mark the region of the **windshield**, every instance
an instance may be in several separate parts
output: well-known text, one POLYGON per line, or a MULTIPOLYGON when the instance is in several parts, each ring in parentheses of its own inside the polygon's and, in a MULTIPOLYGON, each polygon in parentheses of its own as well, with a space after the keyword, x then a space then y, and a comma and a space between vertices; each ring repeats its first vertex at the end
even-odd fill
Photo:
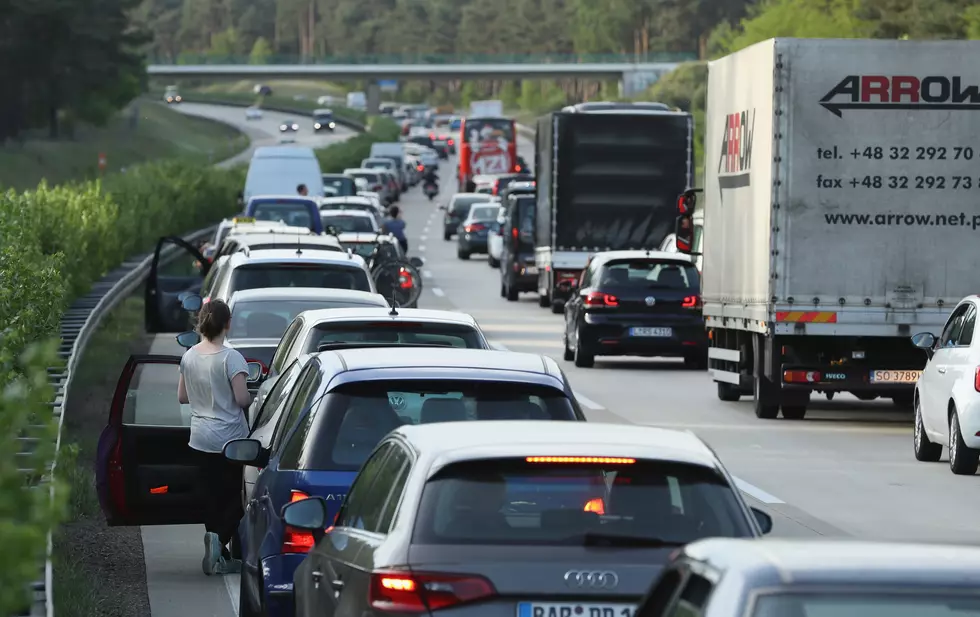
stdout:
POLYGON ((365 168, 373 169, 378 168, 383 169, 387 169, 390 165, 385 161, 367 161, 361 165, 365 168))
POLYGON ((745 537, 753 534, 735 497, 724 478, 711 468, 674 462, 625 459, 626 463, 532 463, 523 458, 480 460, 450 465, 428 481, 423 491, 413 542, 420 544, 477 544, 633 546, 640 547, 659 541, 678 545, 706 537, 745 537))
POLYGON ((470 219, 475 220, 483 221, 496 220, 500 209, 498 206, 476 206, 472 208, 469 217, 470 219))
POLYGON ((532 197, 519 197, 515 209, 517 216, 516 226, 519 231, 521 244, 534 245, 536 210, 536 200, 532 197))
POLYGON ((890 593, 849 592, 845 590, 816 593, 802 593, 763 595, 757 600, 753 617, 886 617, 980 617, 980 597, 974 594, 932 593, 927 589, 919 592, 900 590, 890 593))
POLYGON ((350 306, 350 303, 321 300, 311 300, 293 301, 281 300, 261 300, 237 302, 233 304, 231 329, 227 338, 270 338, 279 339, 288 325, 300 312, 324 308, 341 308, 350 306))
POLYGON ((314 115, 314 120, 321 122, 327 122, 331 121, 333 117, 332 113, 319 113, 314 115))
POLYGON ((307 204, 297 203, 280 203, 270 202, 256 204, 252 215, 256 220, 263 221, 281 221, 290 226, 311 228, 312 220, 310 208, 307 204))
POLYGON ((691 264, 651 259, 610 262, 603 267, 599 287, 617 286, 623 287, 695 290, 699 289, 699 281, 697 269, 691 264))
POLYGON ((356 178, 362 178, 372 184, 376 184, 381 182, 380 178, 380 174, 373 172, 352 172, 348 174, 356 178))
POLYGON ((356 185, 354 179, 347 177, 325 176, 322 178, 325 191, 329 190, 332 195, 339 196, 351 196, 356 194, 356 185))
POLYGON ((457 197, 453 199, 450 209, 454 214, 463 215, 467 214, 472 206, 477 203, 488 203, 488 198, 483 196, 469 196, 465 197, 457 197))
POLYGON ((467 119, 465 127, 467 141, 471 143, 478 142, 483 140, 502 139, 511 142, 514 140, 514 121, 504 118, 476 118, 472 119, 467 119))
POLYGON ((444 323, 397 321, 386 320, 382 321, 348 322, 326 323, 316 326, 307 344, 305 353, 315 353, 321 344, 330 343, 373 343, 397 345, 402 344, 420 344, 462 348, 480 349, 484 348, 483 340, 476 329, 470 326, 444 323))
POLYGON ((313 446, 300 456, 298 469, 315 470, 357 470, 387 433, 403 424, 421 424, 437 422, 506 419, 574 420, 574 411, 569 401, 561 391, 549 387, 523 383, 482 381, 430 380, 375 380, 342 385, 327 395, 319 411, 327 411, 326 422, 317 422, 315 438, 305 440, 313 446))
POLYGON ((362 268, 337 264, 307 263, 298 264, 284 263, 243 265, 232 272, 230 292, 275 287, 293 287, 346 289, 373 292, 367 273, 362 268))
POLYGON ((357 232, 370 233, 376 231, 376 227, 372 218, 361 216, 326 215, 321 217, 324 228, 332 227, 338 232, 357 232))

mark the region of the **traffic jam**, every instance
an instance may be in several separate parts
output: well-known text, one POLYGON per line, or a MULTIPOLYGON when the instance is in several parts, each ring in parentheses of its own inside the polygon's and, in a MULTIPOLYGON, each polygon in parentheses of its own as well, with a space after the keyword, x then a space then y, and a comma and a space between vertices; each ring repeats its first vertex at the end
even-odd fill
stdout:
POLYGON ((907 460, 948 463, 952 475, 975 475, 980 461, 980 345, 972 345, 979 302, 971 262, 946 255, 970 230, 980 173, 964 138, 975 133, 967 89, 956 106, 910 89, 910 77, 958 64, 964 85, 980 78, 953 41, 930 42, 930 54, 902 41, 770 39, 710 63, 703 144, 691 114, 661 103, 583 102, 546 114, 532 127, 520 127, 498 101, 473 101, 466 113, 423 105, 384 104, 380 111, 402 124, 401 141, 373 144, 370 158, 341 174, 321 174, 311 150, 290 143, 255 150, 238 215, 221 223, 204 247, 162 237, 146 287, 146 331, 173 334, 186 355, 216 341, 244 356, 249 397, 244 429, 217 453, 237 482, 222 508, 235 511, 228 542, 211 529, 215 508, 208 469, 188 442, 208 415, 174 396, 189 378, 181 355, 134 355, 121 376, 99 449, 99 496, 109 525, 206 525, 204 574, 238 574, 238 617, 469 614, 480 617, 841 616, 980 616, 980 550, 966 546, 776 537, 772 510, 750 499, 721 456, 697 431, 595 421, 571 382, 620 358, 671 358, 681 370, 710 378, 721 402, 750 401, 759 432, 803 423, 811 409, 877 399, 912 418, 907 460), (462 263, 484 255, 491 271, 468 269, 499 293, 502 311, 529 296, 561 326, 561 357, 503 350, 470 313, 425 307, 422 247, 410 246, 403 214, 407 207, 437 209, 429 243, 442 241, 462 263), (217 339, 207 333, 220 305, 230 309, 230 321, 217 339), (533 161, 518 155, 520 132, 533 133, 533 161), (191 257, 193 268, 176 267, 175 253, 191 257), (694 158, 704 149, 703 182, 694 158))

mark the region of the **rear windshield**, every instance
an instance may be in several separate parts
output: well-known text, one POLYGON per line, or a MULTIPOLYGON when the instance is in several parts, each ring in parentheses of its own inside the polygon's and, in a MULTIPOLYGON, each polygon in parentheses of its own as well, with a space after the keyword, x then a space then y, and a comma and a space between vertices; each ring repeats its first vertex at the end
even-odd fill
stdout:
POLYGON ((514 121, 504 118, 475 118, 466 120, 466 139, 471 143, 489 139, 503 139, 509 142, 514 141, 514 121))
POLYGON ((386 169, 390 166, 386 161, 368 161, 363 164, 363 167, 371 169, 377 168, 386 169))
MULTIPOLYGON (((359 382, 338 387, 325 397, 317 412, 321 419, 313 419, 309 427, 315 434, 306 440, 296 468, 306 470, 357 470, 387 433, 401 425, 456 421, 505 419, 574 420, 574 411, 570 402, 561 391, 549 387, 523 383, 480 381, 428 380, 385 380, 359 382)), ((306 432, 298 429, 297 434, 306 432)))
POLYGON ((468 213, 470 209, 474 204, 481 203, 488 203, 489 201, 486 197, 480 196, 470 196, 468 197, 458 197, 454 199, 451 206, 451 210, 455 213, 464 215, 468 213))
POLYGON ((522 197, 517 199, 514 209, 515 217, 514 225, 519 231, 520 238, 522 242, 533 243, 535 232, 536 206, 535 198, 531 197, 522 197))
POLYGON ((322 120, 330 121, 333 117, 333 113, 317 113, 313 116, 315 120, 324 121, 322 120))
POLYGON ((280 203, 271 202, 256 204, 252 215, 257 221, 280 221, 285 223, 290 226, 311 228, 312 222, 311 210, 308 205, 299 203, 280 203))
POLYGON ((495 220, 499 214, 500 206, 477 206, 472 208, 470 214, 470 218, 474 220, 481 220, 485 221, 490 220, 495 220))
POLYGON ((380 174, 373 172, 352 172, 350 175, 356 178, 362 178, 366 180, 371 183, 380 183, 380 174))
POLYGON ((836 590, 823 590, 819 593, 801 593, 762 595, 757 600, 752 617, 781 617, 788 616, 811 617, 870 617, 874 616, 903 617, 980 617, 980 597, 974 594, 951 592, 947 589, 924 587, 914 591, 896 588, 891 592, 874 592, 844 589, 836 590))
POLYGON ((632 287, 642 287, 654 289, 674 289, 695 290, 699 289, 699 279, 697 270, 694 265, 670 261, 650 259, 641 259, 625 261, 613 261, 603 266, 598 286, 603 287, 625 286, 632 287))
POLYGON ((314 263, 302 264, 275 263, 273 264, 263 264, 245 265, 235 269, 232 275, 230 292, 275 287, 335 288, 372 292, 371 286, 366 272, 362 268, 333 264, 318 264, 314 263))
MULTIPOLYGON (((288 249, 297 249, 297 243, 290 244, 285 238, 281 241, 276 243, 268 243, 248 244, 250 250, 288 249)), ((299 248, 304 251, 309 250, 319 250, 339 252, 344 250, 337 246, 322 244, 299 243, 299 248)))
POLYGON ((332 227, 338 232, 355 232, 370 233, 375 231, 375 227, 370 218, 359 216, 321 216, 323 228, 332 227))
POLYGON ((337 177, 323 176, 323 184, 325 193, 335 196, 351 196, 356 194, 356 185, 353 179, 348 177, 337 177))
POLYGON ((256 301, 235 302, 232 312, 232 326, 227 338, 280 338, 288 325, 298 314, 304 311, 326 308, 341 308, 351 306, 350 303, 319 300, 290 301, 286 300, 256 300, 256 301))
POLYGON ((488 544, 644 547, 659 541, 684 544, 705 537, 742 537, 752 535, 732 490, 723 477, 710 468, 673 462, 638 460, 630 464, 532 463, 523 458, 471 461, 448 466, 426 483, 412 541, 418 544, 488 544))
POLYGON ((316 352, 321 344, 330 343, 360 343, 434 345, 450 347, 478 349, 483 348, 483 342, 477 330, 467 325, 424 322, 399 321, 373 321, 326 323, 318 325, 313 331, 306 349, 306 354, 316 352))

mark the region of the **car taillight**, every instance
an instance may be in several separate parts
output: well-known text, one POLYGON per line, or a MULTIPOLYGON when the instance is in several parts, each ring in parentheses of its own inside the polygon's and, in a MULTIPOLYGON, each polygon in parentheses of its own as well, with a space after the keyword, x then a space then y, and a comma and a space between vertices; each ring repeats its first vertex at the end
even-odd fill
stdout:
POLYGON ((455 143, 453 139, 448 139, 447 143, 448 143, 449 146, 451 146, 455 143))
POLYGON ((379 571, 372 573, 369 591, 369 604, 376 610, 383 612, 398 612, 421 613, 448 608, 494 596, 496 591, 490 581, 480 576, 417 572, 379 571))
POLYGON ((976 370, 975 377, 975 390, 980 393, 980 366, 978 366, 976 370))
MULTIPOLYGON (((281 553, 308 553, 315 543, 312 532, 305 530, 294 528, 295 527, 285 526, 281 553)), ((309 495, 302 491, 296 490, 292 490, 290 501, 293 502, 309 499, 309 495)))
POLYGON ((586 297, 584 301, 585 306, 594 307, 613 307, 618 306, 618 299, 616 296, 602 292, 591 292, 586 297))
POLYGON ((422 172, 424 171, 424 166, 422 165, 418 165, 417 167, 417 171, 422 172))
POLYGON ((682 307, 687 308, 697 308, 701 306, 700 297, 701 296, 693 295, 684 297, 682 301, 682 307))
POLYGON ((605 505, 602 497, 589 500, 585 505, 583 509, 586 512, 593 512, 599 515, 605 515, 605 505))
POLYGON ((472 224, 464 226, 464 232, 471 233, 484 230, 486 227, 485 225, 477 223, 478 224, 472 224))

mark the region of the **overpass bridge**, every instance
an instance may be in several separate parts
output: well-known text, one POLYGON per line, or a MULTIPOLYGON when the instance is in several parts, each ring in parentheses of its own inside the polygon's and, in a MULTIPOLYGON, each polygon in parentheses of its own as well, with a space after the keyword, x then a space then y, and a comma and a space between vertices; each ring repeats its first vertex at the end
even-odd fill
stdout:
POLYGON ((507 80, 585 78, 619 81, 623 95, 630 95, 643 89, 677 67, 681 62, 694 59, 692 54, 669 54, 640 56, 615 54, 611 55, 586 55, 438 56, 426 55, 404 56, 351 56, 310 59, 289 58, 280 56, 262 59, 262 63, 250 62, 250 58, 215 56, 183 56, 176 62, 156 62, 147 67, 148 76, 165 79, 187 79, 198 78, 263 80, 281 78, 317 79, 335 81, 368 81, 368 103, 379 100, 377 82, 384 80, 408 80, 441 81, 464 79, 496 79, 507 80))

